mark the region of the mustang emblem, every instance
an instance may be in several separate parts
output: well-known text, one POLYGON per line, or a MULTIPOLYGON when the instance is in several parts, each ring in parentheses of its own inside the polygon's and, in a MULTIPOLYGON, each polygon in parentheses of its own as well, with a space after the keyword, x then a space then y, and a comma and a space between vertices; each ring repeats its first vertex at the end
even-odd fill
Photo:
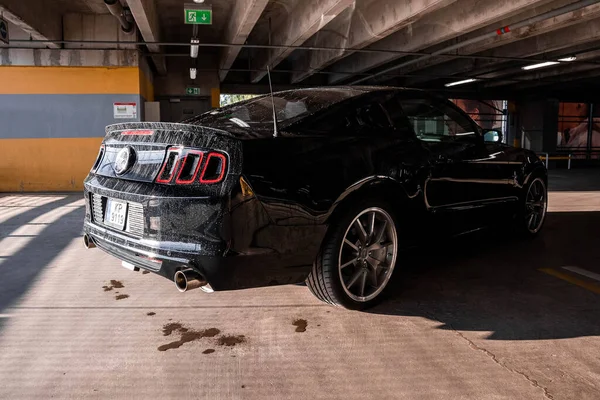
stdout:
POLYGON ((135 161, 135 153, 134 149, 128 146, 120 150, 117 155, 114 164, 114 169, 117 174, 120 175, 128 171, 133 165, 135 161))

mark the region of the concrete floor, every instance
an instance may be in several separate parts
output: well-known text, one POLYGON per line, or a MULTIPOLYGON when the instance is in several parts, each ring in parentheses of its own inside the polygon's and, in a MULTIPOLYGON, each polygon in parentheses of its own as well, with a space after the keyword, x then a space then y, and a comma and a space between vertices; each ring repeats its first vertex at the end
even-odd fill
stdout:
POLYGON ((197 291, 180 295, 172 283, 152 274, 133 273, 121 267, 118 261, 98 250, 85 251, 80 237, 83 205, 79 195, 5 195, 0 198, 0 399, 64 398, 69 399, 107 398, 334 399, 600 399, 600 282, 562 268, 575 266, 600 275, 600 170, 553 172, 550 212, 542 236, 532 241, 505 240, 499 233, 488 232, 442 244, 438 251, 406 253, 392 283, 394 292, 385 303, 365 314, 327 307, 311 297, 306 287, 292 286, 207 294, 197 291))

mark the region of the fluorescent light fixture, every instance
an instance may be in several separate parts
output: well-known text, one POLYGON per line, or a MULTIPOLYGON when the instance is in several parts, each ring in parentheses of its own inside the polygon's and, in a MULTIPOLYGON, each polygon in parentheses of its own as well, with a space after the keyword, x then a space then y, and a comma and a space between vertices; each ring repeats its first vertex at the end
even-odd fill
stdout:
POLYGON ((190 68, 190 79, 195 80, 197 75, 197 69, 195 68, 190 68))
POLYGON ((190 54, 191 58, 196 58, 198 57, 199 47, 199 39, 193 39, 195 38, 191 39, 190 54))
POLYGON ((576 60, 576 56, 568 56, 570 57, 566 57, 558 59, 558 61, 563 62, 569 62, 574 61, 576 60))
POLYGON ((477 79, 465 79, 467 80, 463 80, 449 83, 445 84, 446 87, 448 87, 460 85, 470 83, 477 81, 477 79))
POLYGON ((522 67, 523 70, 529 70, 541 68, 558 64, 560 63, 557 61, 546 61, 548 62, 544 62, 536 64, 525 66, 522 67))

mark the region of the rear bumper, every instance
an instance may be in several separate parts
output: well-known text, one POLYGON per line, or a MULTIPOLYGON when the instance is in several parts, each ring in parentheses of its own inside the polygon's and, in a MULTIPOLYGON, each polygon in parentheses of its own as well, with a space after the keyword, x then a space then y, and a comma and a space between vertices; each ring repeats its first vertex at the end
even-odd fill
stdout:
POLYGON ((164 277, 173 281, 175 273, 179 270, 190 268, 203 275, 214 290, 231 290, 276 285, 297 283, 304 281, 310 270, 310 265, 294 265, 295 256, 286 257, 276 254, 264 254, 221 256, 210 256, 189 252, 193 247, 200 246, 186 243, 158 242, 141 239, 135 239, 94 224, 87 221, 84 226, 84 231, 92 240, 98 248, 119 259, 164 277))
POLYGON ((273 225, 256 198, 245 198, 241 201, 230 199, 239 197, 240 193, 221 198, 193 197, 189 196, 177 197, 144 184, 130 184, 125 192, 118 190, 123 188, 111 187, 111 180, 90 178, 85 183, 86 214, 84 230, 98 248, 119 259, 172 280, 178 270, 190 268, 203 275, 214 290, 231 290, 302 282, 306 279, 316 255, 326 228, 322 226, 287 226, 273 225), (108 197, 136 203, 144 208, 137 226, 143 225, 143 234, 133 234, 126 231, 117 231, 103 224, 101 211, 93 210, 92 195, 108 197))

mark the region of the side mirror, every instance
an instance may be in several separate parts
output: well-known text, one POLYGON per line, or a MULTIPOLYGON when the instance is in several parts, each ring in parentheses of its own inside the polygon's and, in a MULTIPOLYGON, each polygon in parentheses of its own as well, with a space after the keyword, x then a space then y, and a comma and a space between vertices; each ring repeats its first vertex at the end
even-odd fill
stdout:
POLYGON ((502 132, 496 129, 492 129, 490 130, 485 130, 483 135, 485 143, 486 142, 492 142, 497 143, 502 142, 503 137, 502 132))

